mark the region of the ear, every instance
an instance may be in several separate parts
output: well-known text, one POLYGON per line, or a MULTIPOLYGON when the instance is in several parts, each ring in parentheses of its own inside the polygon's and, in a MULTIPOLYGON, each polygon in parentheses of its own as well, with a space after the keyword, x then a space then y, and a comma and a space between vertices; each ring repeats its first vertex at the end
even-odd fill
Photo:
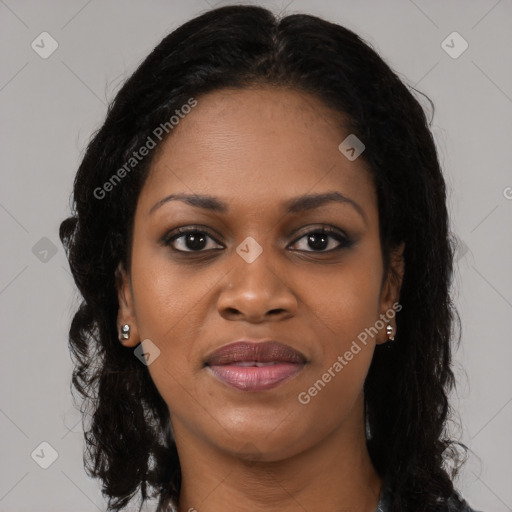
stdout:
POLYGON ((133 305, 133 298, 130 277, 121 262, 116 269, 115 276, 119 307, 118 311, 117 324, 118 336, 120 341, 124 346, 133 347, 137 345, 140 341, 138 330, 135 317, 135 313, 133 305), (122 326, 126 324, 130 326, 129 339, 122 339, 121 332, 122 326))
POLYGON ((385 321, 385 326, 375 342, 379 345, 388 341, 388 337, 386 333, 387 321, 393 328, 393 335, 396 335, 396 314, 401 309, 398 305, 404 272, 404 261, 403 254, 405 247, 405 242, 402 242, 399 246, 392 251, 390 257, 390 267, 386 279, 382 288, 380 303, 380 318, 385 321))

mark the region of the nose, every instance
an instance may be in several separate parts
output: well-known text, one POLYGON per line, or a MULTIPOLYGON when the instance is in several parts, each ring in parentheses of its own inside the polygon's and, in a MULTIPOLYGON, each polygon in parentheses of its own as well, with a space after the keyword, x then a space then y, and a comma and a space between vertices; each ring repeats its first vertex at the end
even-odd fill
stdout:
POLYGON ((227 320, 243 320, 253 323, 260 323, 287 319, 295 315, 298 307, 297 299, 282 277, 282 272, 270 267, 270 262, 264 257, 265 251, 255 261, 248 263, 242 260, 236 262, 234 268, 228 273, 227 282, 220 292, 217 305, 220 315, 227 320))

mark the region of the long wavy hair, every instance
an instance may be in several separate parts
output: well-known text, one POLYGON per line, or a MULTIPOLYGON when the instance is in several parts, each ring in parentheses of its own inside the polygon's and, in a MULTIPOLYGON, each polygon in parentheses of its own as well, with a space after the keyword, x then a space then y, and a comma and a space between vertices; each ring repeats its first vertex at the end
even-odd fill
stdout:
POLYGON ((461 321, 450 297, 455 239, 450 232, 446 201, 446 189, 429 123, 420 102, 368 43, 346 28, 311 15, 297 14, 279 18, 265 8, 245 5, 216 8, 190 20, 164 38, 126 81, 109 106, 104 123, 90 140, 74 181, 71 216, 62 221, 59 233, 77 286, 83 299, 70 324, 69 344, 74 366, 71 385, 80 393, 84 423, 87 412, 91 419, 84 427, 85 440, 84 465, 88 475, 101 479, 109 510, 120 510, 141 493, 141 507, 148 499, 159 498, 158 511, 170 503, 177 503, 181 480, 180 464, 170 425, 168 409, 143 364, 119 342, 116 322, 118 309, 116 268, 120 262, 129 270, 135 206, 155 152, 151 152, 102 199, 98 192, 147 140, 157 126, 165 122, 191 98, 225 88, 243 88, 257 85, 285 87, 311 94, 348 118, 350 130, 367 146, 363 154, 377 190, 381 245, 385 272, 390 269, 390 251, 403 241, 405 269, 400 296, 401 311, 397 316, 397 334, 393 345, 377 346, 364 386, 368 450, 374 467, 393 494, 393 512, 445 510, 457 494, 452 483, 462 464, 457 441, 450 439, 447 426, 453 419, 448 396, 455 383, 451 367, 454 338, 454 320, 461 321))

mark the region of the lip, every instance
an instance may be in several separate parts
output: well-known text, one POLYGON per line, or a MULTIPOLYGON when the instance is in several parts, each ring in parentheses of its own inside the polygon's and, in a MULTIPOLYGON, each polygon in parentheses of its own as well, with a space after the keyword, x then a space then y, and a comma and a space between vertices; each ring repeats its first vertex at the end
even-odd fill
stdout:
POLYGON ((274 340, 253 341, 249 340, 240 340, 218 348, 205 359, 205 367, 217 378, 226 384, 243 391, 261 391, 273 388, 301 371, 307 361, 306 357, 300 352, 285 344, 274 340))

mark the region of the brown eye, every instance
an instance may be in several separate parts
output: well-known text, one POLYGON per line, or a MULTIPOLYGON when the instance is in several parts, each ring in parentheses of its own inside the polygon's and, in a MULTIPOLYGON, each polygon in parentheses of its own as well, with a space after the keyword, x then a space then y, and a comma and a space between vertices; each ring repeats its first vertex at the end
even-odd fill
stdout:
POLYGON ((301 247, 295 250, 309 252, 329 252, 344 248, 350 247, 353 243, 349 238, 337 231, 331 229, 323 228, 313 230, 298 238, 294 243, 296 246, 301 240, 301 247))
POLYGON ((164 245, 169 246, 174 250, 180 252, 202 252, 206 249, 209 250, 222 248, 213 237, 205 230, 194 228, 179 228, 164 240, 164 245))

